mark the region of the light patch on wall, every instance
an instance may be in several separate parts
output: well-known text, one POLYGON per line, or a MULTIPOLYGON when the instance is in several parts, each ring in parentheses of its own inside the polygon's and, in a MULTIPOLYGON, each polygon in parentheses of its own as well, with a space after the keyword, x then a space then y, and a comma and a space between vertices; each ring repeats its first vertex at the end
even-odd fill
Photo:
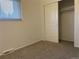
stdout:
POLYGON ((20 0, 0 0, 0 20, 10 20, 8 19, 12 20, 16 20, 14 19, 19 20, 20 20, 21 16, 21 11, 20 0))
POLYGON ((9 0, 0 0, 1 10, 3 10, 3 13, 7 16, 12 15, 14 11, 13 4, 13 2, 9 0), (6 2, 5 3, 5 1, 6 1, 6 2))

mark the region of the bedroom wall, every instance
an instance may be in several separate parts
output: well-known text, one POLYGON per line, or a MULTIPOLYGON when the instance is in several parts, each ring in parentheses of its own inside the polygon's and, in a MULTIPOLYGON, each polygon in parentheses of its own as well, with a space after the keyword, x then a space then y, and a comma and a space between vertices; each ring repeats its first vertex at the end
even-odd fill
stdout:
POLYGON ((22 16, 21 21, 0 21, 0 53, 2 53, 2 51, 3 51, 14 48, 19 48, 20 47, 29 45, 35 42, 40 41, 41 37, 41 22, 40 17, 41 19, 40 12, 40 1, 38 0, 23 0, 21 1, 22 9, 22 16))

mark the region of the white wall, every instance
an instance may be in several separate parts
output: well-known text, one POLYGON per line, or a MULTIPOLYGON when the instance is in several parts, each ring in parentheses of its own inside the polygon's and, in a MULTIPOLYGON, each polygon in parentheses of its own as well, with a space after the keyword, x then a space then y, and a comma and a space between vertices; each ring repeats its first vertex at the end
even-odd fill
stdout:
POLYGON ((73 41, 74 41, 74 10, 72 10, 68 11, 70 10, 61 12, 60 17, 60 40, 73 41))
POLYGON ((40 12, 40 1, 38 0, 22 0, 22 12, 23 16, 21 20, 22 21, 0 21, 0 53, 5 50, 7 50, 13 48, 17 48, 22 46, 26 46, 35 42, 39 41, 41 38, 41 27, 40 12))

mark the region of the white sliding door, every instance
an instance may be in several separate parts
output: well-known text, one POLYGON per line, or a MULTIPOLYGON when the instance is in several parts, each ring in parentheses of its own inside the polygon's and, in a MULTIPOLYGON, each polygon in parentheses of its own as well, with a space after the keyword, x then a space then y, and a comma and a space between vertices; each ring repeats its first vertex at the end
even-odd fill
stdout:
POLYGON ((79 0, 73 0, 75 1, 74 5, 75 3, 75 8, 74 6, 75 11, 73 12, 75 12, 74 17, 75 15, 74 26, 74 45, 75 47, 79 47, 79 0))
POLYGON ((58 43, 59 39, 58 38, 58 2, 54 3, 46 5, 45 5, 44 9, 45 7, 45 35, 46 33, 45 38, 46 36, 45 40, 54 42, 58 43))

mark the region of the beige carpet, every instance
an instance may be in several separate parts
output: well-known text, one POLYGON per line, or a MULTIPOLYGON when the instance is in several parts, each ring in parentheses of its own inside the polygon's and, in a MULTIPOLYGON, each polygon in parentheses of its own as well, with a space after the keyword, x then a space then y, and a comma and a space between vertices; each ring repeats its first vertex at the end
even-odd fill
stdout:
POLYGON ((14 52, 14 53, 4 56, 1 56, 0 59, 79 59, 79 49, 78 48, 74 48, 73 45, 73 43, 69 42, 64 42, 64 41, 59 44, 48 42, 40 41, 42 42, 39 42, 30 46, 26 47, 14 52))

